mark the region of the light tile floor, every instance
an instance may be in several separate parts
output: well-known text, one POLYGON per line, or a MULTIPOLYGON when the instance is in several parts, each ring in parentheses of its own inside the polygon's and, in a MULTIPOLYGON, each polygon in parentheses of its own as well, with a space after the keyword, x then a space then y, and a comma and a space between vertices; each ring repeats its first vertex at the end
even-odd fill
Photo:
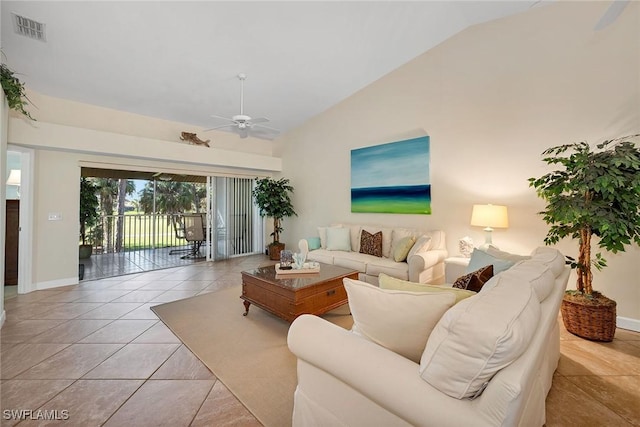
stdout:
POLYGON ((183 257, 186 253, 184 248, 189 248, 189 246, 182 246, 180 247, 173 247, 150 249, 112 253, 93 254, 90 258, 78 261, 85 267, 83 281, 89 280, 93 280, 111 277, 181 266, 185 266, 204 261, 204 258, 183 257))
MULTIPOLYGON (((69 419, 65 421, 45 421, 0 419, 1 426, 39 426, 48 425, 81 426, 257 426, 261 425, 214 375, 192 354, 150 310, 151 306, 240 284, 240 271, 271 263, 264 255, 257 255, 213 263, 206 262, 182 267, 85 282, 78 285, 21 295, 6 299, 7 320, 0 332, 0 390, 2 410, 57 410, 61 419, 68 412, 69 419)), ((640 426, 640 333, 618 329, 613 343, 595 343, 578 338, 561 329, 561 358, 547 402, 547 426, 640 426)))

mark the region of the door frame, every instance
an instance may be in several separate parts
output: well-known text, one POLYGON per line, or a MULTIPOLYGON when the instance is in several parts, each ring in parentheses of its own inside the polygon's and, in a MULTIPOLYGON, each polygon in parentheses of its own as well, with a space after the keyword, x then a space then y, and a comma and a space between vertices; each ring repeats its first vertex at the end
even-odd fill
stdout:
POLYGON ((36 290, 35 285, 32 279, 33 240, 34 176, 35 150, 29 148, 8 144, 7 149, 8 152, 18 152, 21 156, 20 210, 19 223, 20 224, 18 258, 18 293, 23 294, 31 292, 36 290))

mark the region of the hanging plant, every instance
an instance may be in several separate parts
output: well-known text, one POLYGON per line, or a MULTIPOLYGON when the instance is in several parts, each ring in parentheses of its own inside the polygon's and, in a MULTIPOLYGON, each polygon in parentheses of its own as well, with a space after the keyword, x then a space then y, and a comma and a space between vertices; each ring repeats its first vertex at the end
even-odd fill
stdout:
POLYGON ((12 70, 8 68, 6 64, 0 64, 0 73, 1 85, 3 89, 10 109, 20 112, 31 120, 35 120, 25 108, 29 101, 26 95, 24 84, 17 78, 12 70))

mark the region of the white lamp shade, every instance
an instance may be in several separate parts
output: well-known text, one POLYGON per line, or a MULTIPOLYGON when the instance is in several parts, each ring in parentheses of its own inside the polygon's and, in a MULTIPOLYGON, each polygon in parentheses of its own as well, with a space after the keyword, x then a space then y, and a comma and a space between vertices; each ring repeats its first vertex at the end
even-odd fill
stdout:
POLYGON ((21 180, 21 170, 16 169, 12 169, 10 172, 9 176, 7 179, 6 185, 20 186, 21 180))
POLYGON ((471 225, 473 226, 477 226, 493 228, 508 228, 508 221, 507 206, 486 204, 488 205, 474 205, 472 210, 471 225))

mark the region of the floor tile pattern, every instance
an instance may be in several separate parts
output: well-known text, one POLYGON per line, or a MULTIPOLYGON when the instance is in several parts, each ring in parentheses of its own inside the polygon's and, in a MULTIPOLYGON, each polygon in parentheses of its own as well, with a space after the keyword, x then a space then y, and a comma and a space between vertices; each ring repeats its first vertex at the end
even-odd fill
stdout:
MULTIPOLYGON (((257 426, 261 425, 235 397, 177 338, 149 308, 155 305, 217 290, 240 284, 240 271, 271 263, 263 254, 215 262, 204 262, 167 269, 85 281, 77 285, 19 295, 9 294, 5 301, 7 319, 0 332, 0 408, 12 410, 69 411, 67 420, 1 419, 1 426, 46 426, 50 425, 79 426, 257 426)), ((618 329, 613 343, 595 343, 575 337, 561 327, 561 357, 547 401, 547 426, 640 426, 640 333, 618 329)))

